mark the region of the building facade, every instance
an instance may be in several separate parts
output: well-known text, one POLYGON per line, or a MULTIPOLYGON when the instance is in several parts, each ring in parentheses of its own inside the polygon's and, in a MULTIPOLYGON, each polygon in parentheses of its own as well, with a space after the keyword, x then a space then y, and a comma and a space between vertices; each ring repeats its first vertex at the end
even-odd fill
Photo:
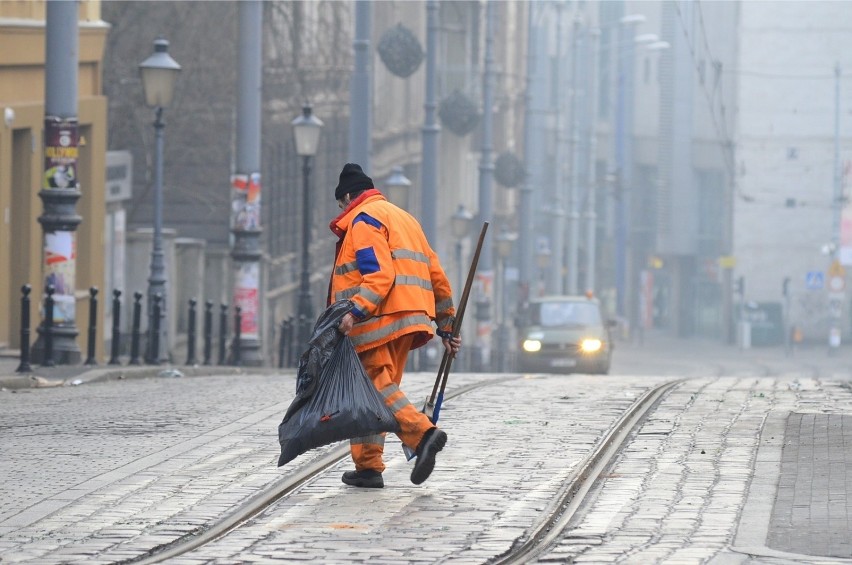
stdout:
POLYGON ((789 324, 800 328, 802 340, 827 344, 830 326, 838 322, 848 343, 850 312, 845 270, 852 264, 849 197, 850 165, 852 158, 852 79, 852 43, 847 5, 837 2, 743 2, 739 8, 737 64, 731 71, 737 82, 735 157, 736 175, 733 228, 737 275, 743 277, 747 301, 783 303, 789 310, 789 324), (842 268, 836 272, 830 267, 836 260, 842 268))
MULTIPOLYGON (((43 211, 40 195, 45 158, 45 24, 46 2, 42 1, 0 2, 0 105, 5 113, 0 129, 0 273, 0 346, 13 349, 20 348, 21 312, 21 287, 26 284, 32 285, 30 316, 33 333, 41 318, 45 257, 43 232, 38 220, 43 211)), ((78 346, 82 352, 86 349, 85 332, 88 322, 89 287, 104 288, 104 259, 105 171, 107 102, 102 89, 103 59, 109 28, 100 18, 100 1, 79 1, 78 18, 79 40, 78 95, 79 153, 77 163, 77 176, 82 194, 76 204, 76 213, 83 219, 76 231, 76 271, 74 295, 78 346)), ((99 323, 98 355, 103 356, 103 325, 99 323)))
MULTIPOLYGON (((204 281, 200 288, 173 291, 178 311, 186 310, 186 300, 192 296, 201 304, 228 305, 233 284, 229 262, 230 175, 233 171, 236 91, 237 3, 120 2, 104 4, 104 19, 121 32, 111 35, 105 61, 105 90, 110 100, 109 149, 133 154, 133 195, 127 206, 127 286, 144 282, 151 216, 150 111, 142 104, 137 72, 138 60, 158 34, 170 40, 170 53, 183 67, 172 106, 166 113, 164 180, 164 224, 173 236, 166 255, 178 258, 190 242, 203 249, 204 262, 195 280, 204 281)), ((310 223, 310 283, 315 312, 324 308, 335 239, 326 226, 339 211, 332 195, 339 171, 350 156, 349 138, 356 2, 264 2, 262 168, 262 336, 266 362, 276 361, 280 322, 296 316, 300 281, 302 222, 310 223), (318 154, 311 160, 310 187, 313 206, 303 209, 303 162, 295 153, 291 123, 307 101, 323 124, 318 154)), ((422 172, 427 30, 427 1, 369 2, 371 27, 369 51, 372 163, 367 172, 382 190, 394 167, 400 167, 412 183, 406 207, 417 216, 423 212, 422 172), (393 73, 381 58, 378 46, 388 33, 402 26, 417 45, 419 61, 405 77, 393 73)), ((454 94, 461 97, 470 129, 439 121, 437 192, 433 196, 438 231, 433 241, 454 281, 459 279, 450 220, 460 204, 476 213, 479 160, 483 140, 475 126, 481 124, 486 2, 473 1, 437 2, 436 99, 441 105, 454 94)), ((494 38, 495 96, 491 111, 494 128, 493 154, 522 151, 526 2, 496 3, 494 38)), ((516 189, 495 183, 495 214, 509 229, 515 225, 516 189)), ((186 333, 185 316, 175 315, 173 336, 186 333)), ((174 259, 172 273, 181 271, 189 262, 174 259)), ((465 259, 472 245, 469 237, 464 242, 465 259)))

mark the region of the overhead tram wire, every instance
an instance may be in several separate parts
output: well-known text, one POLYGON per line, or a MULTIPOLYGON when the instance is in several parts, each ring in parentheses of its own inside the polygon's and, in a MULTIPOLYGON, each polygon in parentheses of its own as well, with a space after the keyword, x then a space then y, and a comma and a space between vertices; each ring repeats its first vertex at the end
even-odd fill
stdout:
MULTIPOLYGON (((736 167, 733 152, 733 141, 728 133, 725 121, 726 110, 724 102, 720 100, 719 104, 721 115, 721 122, 716 110, 712 95, 707 89, 706 81, 700 80, 699 83, 706 100, 714 128, 719 139, 719 144, 722 151, 724 164, 738 197, 747 202, 752 202, 754 198, 742 192, 736 184, 736 167)), ((677 0, 674 4, 677 13, 679 22, 687 43, 695 71, 700 75, 701 66, 692 43, 692 39, 677 0)), ((705 36, 705 45, 708 42, 705 36)), ((708 49, 708 54, 712 54, 708 49)))

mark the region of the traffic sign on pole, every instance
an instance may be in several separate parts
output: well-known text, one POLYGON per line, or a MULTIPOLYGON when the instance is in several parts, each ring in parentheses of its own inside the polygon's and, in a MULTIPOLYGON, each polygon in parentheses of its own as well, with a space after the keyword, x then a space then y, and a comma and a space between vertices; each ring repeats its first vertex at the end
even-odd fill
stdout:
POLYGON ((821 271, 810 271, 806 273, 805 281, 805 285, 808 290, 821 290, 824 288, 825 280, 824 273, 821 271))

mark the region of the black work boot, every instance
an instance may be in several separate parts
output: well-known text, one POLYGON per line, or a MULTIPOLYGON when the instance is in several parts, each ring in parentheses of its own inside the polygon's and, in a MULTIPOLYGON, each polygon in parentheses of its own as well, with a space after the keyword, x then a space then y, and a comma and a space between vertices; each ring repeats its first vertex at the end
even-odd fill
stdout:
POLYGON ((416 450, 416 461, 410 477, 413 484, 420 484, 428 478, 434 469, 436 454, 442 450, 447 440, 447 434, 436 427, 432 427, 426 432, 416 450))
POLYGON ((384 484, 381 472, 369 469, 360 471, 345 471, 342 477, 342 482, 348 485, 365 488, 383 488, 384 484))

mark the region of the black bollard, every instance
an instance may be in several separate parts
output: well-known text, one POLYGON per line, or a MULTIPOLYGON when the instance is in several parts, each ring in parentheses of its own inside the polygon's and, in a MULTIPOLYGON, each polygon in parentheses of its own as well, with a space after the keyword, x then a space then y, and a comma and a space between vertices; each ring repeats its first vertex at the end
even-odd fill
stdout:
POLYGON ((279 358, 278 367, 282 369, 285 365, 286 357, 286 347, 288 330, 287 326, 289 321, 285 319, 281 322, 278 349, 279 358))
POLYGON ((290 333, 288 339, 287 352, 288 366, 291 367, 295 366, 298 362, 296 351, 295 341, 298 337, 299 329, 298 331, 297 320, 293 317, 289 317, 289 327, 290 333))
POLYGON ((54 301, 53 296, 55 289, 53 285, 46 286, 45 308, 44 331, 45 350, 43 366, 50 367, 55 365, 53 357, 53 333, 54 301))
POLYGON ((132 324, 131 358, 129 362, 132 365, 140 365, 141 363, 139 356, 141 333, 140 329, 141 321, 141 299, 143 295, 138 292, 134 292, 134 298, 132 324))
POLYGON ((87 365, 97 365, 95 358, 96 335, 97 321, 97 297, 98 291, 97 287, 90 287, 89 291, 90 295, 89 308, 89 322, 88 331, 87 358, 84 364, 87 365))
POLYGON ((227 314, 228 306, 225 304, 221 304, 220 307, 219 340, 219 352, 218 365, 226 365, 226 356, 227 324, 227 314))
POLYGON ((121 306, 120 297, 122 293, 120 290, 113 290, 112 317, 112 328, 111 351, 111 355, 108 364, 111 365, 119 365, 120 347, 120 312, 121 306))
POLYGON ((20 363, 15 372, 22 373, 31 372, 30 357, 30 299, 31 285, 24 285, 20 288, 22 293, 21 304, 20 359, 20 363))
POLYGON ((240 353, 241 323, 242 316, 241 311, 241 307, 237 306, 235 307, 234 330, 234 338, 232 348, 232 357, 234 366, 240 366, 241 362, 240 353))
POLYGON ((157 292, 154 296, 152 328, 151 335, 150 359, 148 361, 149 364, 159 365, 159 346, 161 310, 162 295, 157 292))
POLYGON ((310 333, 307 327, 308 322, 306 317, 303 313, 298 316, 298 324, 296 332, 296 344, 297 354, 305 348, 306 349, 310 337, 310 333))
POLYGON ((187 335, 187 357, 186 364, 191 366, 196 364, 195 353, 196 331, 196 307, 197 301, 193 298, 189 300, 188 328, 187 335))
POLYGON ((212 310, 213 304, 211 300, 205 301, 204 322, 204 365, 211 365, 212 346, 213 318, 212 310))

